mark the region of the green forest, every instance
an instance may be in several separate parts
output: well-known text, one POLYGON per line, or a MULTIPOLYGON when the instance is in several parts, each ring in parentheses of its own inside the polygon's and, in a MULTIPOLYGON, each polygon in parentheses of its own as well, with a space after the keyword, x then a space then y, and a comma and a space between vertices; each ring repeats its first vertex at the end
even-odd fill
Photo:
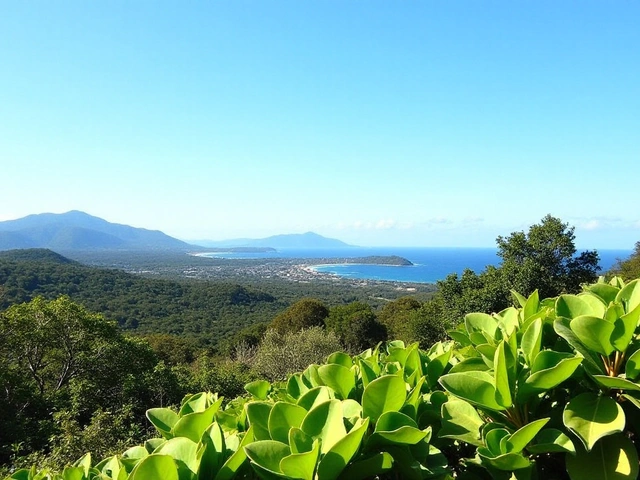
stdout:
POLYGON ((410 296, 388 287, 346 288, 336 285, 256 284, 146 277, 115 269, 88 266, 47 250, 8 251, 0 256, 0 477, 19 479, 122 479, 338 478, 537 479, 637 479, 640 412, 640 241, 631 257, 618 263, 610 272, 599 272, 597 251, 576 252, 573 227, 549 215, 527 230, 496 239, 501 266, 446 277, 433 291, 410 296))

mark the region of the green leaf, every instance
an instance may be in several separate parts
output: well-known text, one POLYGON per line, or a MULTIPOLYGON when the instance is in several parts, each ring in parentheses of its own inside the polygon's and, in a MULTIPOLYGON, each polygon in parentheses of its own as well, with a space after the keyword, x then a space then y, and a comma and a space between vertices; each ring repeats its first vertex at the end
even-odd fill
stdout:
POLYGON ((498 329, 498 323, 496 319, 490 315, 483 313, 470 313, 466 315, 464 320, 466 329, 470 336, 474 332, 478 332, 485 333, 490 338, 496 340, 496 333, 498 329))
POLYGON ((384 413, 388 411, 399 411, 402 407, 406 399, 406 385, 404 379, 396 375, 384 375, 370 382, 365 389, 362 397, 363 415, 370 418, 375 422, 384 413))
POLYGON ((329 400, 333 398, 332 390, 325 386, 319 386, 311 389, 303 395, 298 399, 297 404, 302 407, 306 410, 309 411, 316 406, 329 400))
POLYGON ((619 434, 608 437, 606 440, 598 441, 590 452, 580 448, 575 455, 566 455, 566 464, 567 470, 572 480, 592 480, 596 479, 611 480, 634 480, 638 478, 639 468, 638 453, 633 443, 623 435, 619 434))
POLYGON ((522 427, 510 436, 508 440, 509 450, 511 452, 520 452, 526 448, 527 446, 546 424, 549 420, 549 418, 544 418, 532 422, 522 427))
POLYGON ((591 374, 606 374, 603 363, 599 355, 590 350, 583 345, 570 327, 570 320, 562 317, 556 319, 554 322, 554 329, 556 333, 569 343, 570 346, 584 358, 583 365, 591 374))
POLYGON ((526 302, 523 306, 523 322, 537 313, 540 305, 539 296, 537 288, 529 297, 526 302))
POLYGON ((295 374, 290 376, 287 385, 287 393, 295 399, 299 399, 303 394, 309 391, 309 387, 303 382, 301 374, 295 374))
POLYGON ((152 454, 141 460, 134 468, 129 476, 129 480, 147 480, 151 479, 158 480, 179 480, 178 472, 175 464, 172 458, 168 455, 152 454))
POLYGON ((499 470, 508 471, 518 470, 529 467, 530 462, 527 458, 520 454, 514 453, 507 453, 495 456, 485 447, 480 447, 477 451, 483 462, 499 470))
POLYGON ((300 428, 292 427, 289 432, 288 443, 291 449, 291 453, 302 453, 306 452, 311 451, 313 447, 314 439, 310 436, 304 433, 300 428))
POLYGON ((167 441, 156 450, 153 454, 165 455, 169 455, 173 460, 178 468, 179 478, 183 478, 186 471, 196 474, 198 469, 198 444, 195 442, 185 437, 177 437, 167 441))
POLYGON ((198 471, 198 478, 213 478, 217 474, 224 462, 226 450, 224 435, 220 425, 215 421, 205 432, 201 440, 201 446, 198 451, 199 462, 198 471))
POLYGON ((164 438, 167 439, 173 438, 171 431, 172 429, 179 419, 179 415, 169 408, 153 408, 146 411, 147 418, 164 438))
POLYGON ((484 423, 474 407, 467 402, 454 398, 443 404, 441 409, 442 415, 442 426, 438 433, 438 437, 455 439, 464 442, 477 446, 483 446, 480 429, 484 423))
POLYGON ((620 405, 611 398, 594 394, 590 392, 586 392, 575 397, 565 406, 563 417, 564 424, 580 438, 589 452, 600 438, 622 432, 625 426, 625 415, 620 405))
POLYGON ((373 367, 371 363, 366 360, 362 359, 357 360, 361 377, 362 377, 363 385, 365 387, 379 376, 380 372, 379 366, 376 364, 377 369, 373 367))
POLYGON ((310 451, 302 453, 293 453, 280 461, 280 469, 287 478, 306 480, 313 480, 316 468, 317 461, 320 453, 320 441, 314 441, 312 449, 310 451))
POLYGON ((505 407, 496 402, 496 389, 493 378, 489 373, 480 371, 469 371, 444 375, 439 380, 440 384, 450 393, 460 398, 478 406, 492 410, 499 411, 504 410, 505 407))
POLYGON ((291 451, 287 445, 277 441, 271 440, 262 440, 256 441, 245 446, 244 450, 248 458, 254 463, 263 469, 279 476, 283 476, 279 466, 282 459, 290 455, 291 451))
POLYGON ((350 368, 337 364, 329 364, 327 365, 323 365, 318 368, 318 373, 323 383, 334 390, 339 398, 345 399, 349 398, 350 393, 355 390, 355 378, 353 373, 350 368))
POLYGON ((636 383, 621 377, 612 377, 604 375, 597 375, 593 376, 594 380, 600 385, 608 389, 615 389, 631 391, 640 391, 640 385, 636 383))
POLYGON ((534 362, 536 357, 540 351, 542 338, 542 328, 543 324, 541 319, 536 319, 531 323, 522 336, 521 345, 525 359, 525 362, 531 367, 534 362))
POLYGON ((253 429, 254 438, 258 441, 263 440, 271 440, 268 424, 269 417, 273 404, 265 402, 259 402, 255 401, 246 404, 245 407, 249 423, 249 424, 253 429))
POLYGON ((625 373, 627 378, 631 380, 635 380, 640 374, 640 349, 632 354, 627 360, 625 368, 625 373))
POLYGON ((605 304, 593 296, 587 295, 561 295, 557 298, 555 308, 557 317, 563 317, 573 319, 582 316, 603 317, 606 309, 605 304))
POLYGON ((640 303, 640 283, 638 279, 637 279, 630 282, 623 287, 618 293, 616 297, 616 301, 624 304, 626 312, 630 312, 636 308, 640 303))
POLYGON ((582 344, 584 344, 586 347, 607 357, 613 352, 614 348, 610 340, 612 334, 614 330, 614 324, 607 322, 601 318, 590 316, 580 316, 571 320, 570 327, 582 344))
POLYGON ((268 394, 271 388, 271 384, 265 380, 258 380, 248 383, 244 386, 245 390, 258 400, 266 400, 268 394))
POLYGON ((250 428, 244 435, 237 450, 228 458, 219 471, 214 480, 231 480, 242 466, 247 458, 244 447, 254 442, 253 428, 250 428))
POLYGON ((347 434, 343 420, 343 416, 342 403, 338 400, 330 400, 319 405, 308 412, 300 427, 303 432, 315 439, 321 439, 321 453, 325 454, 339 440, 347 434))
POLYGON ((439 378, 443 373, 449 363, 452 353, 453 349, 450 348, 440 355, 430 360, 426 367, 426 376, 427 384, 431 390, 433 388, 438 385, 437 384, 439 378))
POLYGON ((222 402, 223 398, 222 397, 202 411, 197 411, 183 415, 181 417, 176 423, 172 430, 173 437, 185 437, 197 443, 200 439, 207 428, 213 422, 216 413, 222 402))
POLYGON ((271 439, 284 443, 288 443, 289 430, 293 427, 299 427, 307 413, 305 409, 298 405, 285 402, 276 402, 271 409, 268 419, 268 428, 271 439))
POLYGON ((615 301, 617 294, 621 290, 613 286, 603 283, 596 283, 588 286, 587 288, 590 292, 596 295, 601 298, 603 302, 607 305, 615 301))
POLYGON ((336 352, 328 356, 326 363, 329 364, 338 364, 350 368, 353 366, 353 361, 350 355, 343 352, 336 352))
POLYGON ((543 356, 547 359, 554 359, 558 363, 550 368, 539 370, 527 377, 524 383, 519 385, 518 396, 518 401, 525 401, 531 396, 553 388, 570 378, 581 363, 583 359, 579 357, 563 357, 563 354, 551 351, 542 351, 537 357, 535 363, 541 364, 541 360, 543 356))
POLYGON ((468 357, 453 366, 449 371, 449 373, 459 373, 469 371, 486 371, 490 369, 490 368, 481 357, 468 357))
POLYGON ((515 301, 521 306, 519 307, 523 307, 526 305, 527 299, 522 295, 521 294, 514 290, 510 290, 510 292, 514 300, 515 301))
POLYGON ((365 418, 346 435, 335 443, 322 459, 318 467, 318 478, 325 480, 332 480, 337 478, 359 449, 369 424, 369 419, 365 418))
POLYGON ((495 400, 500 405, 505 408, 512 406, 512 401, 509 378, 505 354, 505 342, 501 341, 498 346, 494 358, 494 370, 496 390, 495 400))
POLYGON ((635 309, 619 318, 615 320, 614 326, 614 330, 611 336, 610 340, 617 351, 625 352, 631 341, 638 325, 638 321, 640 317, 640 304, 635 309))
POLYGON ((412 445, 416 444, 425 438, 431 432, 419 430, 416 422, 406 415, 399 412, 387 412, 382 414, 376 424, 374 434, 370 437, 368 445, 390 444, 401 445, 412 445))
POLYGON ((570 438, 558 429, 549 428, 541 431, 535 438, 536 442, 527 447, 527 451, 532 454, 538 454, 560 452, 575 453, 575 448, 570 438))
POLYGON ((376 477, 392 469, 394 461, 393 457, 387 452, 381 452, 369 456, 350 464, 339 478, 342 480, 362 480, 376 477))

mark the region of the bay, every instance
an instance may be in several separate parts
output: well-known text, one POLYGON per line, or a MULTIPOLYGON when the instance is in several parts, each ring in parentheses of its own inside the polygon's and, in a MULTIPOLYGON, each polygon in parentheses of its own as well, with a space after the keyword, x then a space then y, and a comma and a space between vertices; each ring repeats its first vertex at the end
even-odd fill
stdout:
MULTIPOLYGON (((235 259, 304 259, 304 263, 310 265, 316 272, 335 275, 346 278, 414 283, 434 283, 445 278, 452 273, 460 275, 468 268, 478 273, 490 265, 498 266, 501 260, 497 255, 497 248, 442 248, 424 247, 420 248, 400 247, 345 247, 343 248, 311 249, 280 249, 274 252, 227 252, 205 253, 200 255, 220 258, 235 259), (393 256, 400 256, 412 262, 412 266, 394 266, 388 265, 331 263, 330 259, 353 258, 372 256, 393 256)), ((625 259, 631 254, 632 250, 615 250, 603 249, 598 251, 600 258, 601 274, 611 268, 618 259, 625 259)))

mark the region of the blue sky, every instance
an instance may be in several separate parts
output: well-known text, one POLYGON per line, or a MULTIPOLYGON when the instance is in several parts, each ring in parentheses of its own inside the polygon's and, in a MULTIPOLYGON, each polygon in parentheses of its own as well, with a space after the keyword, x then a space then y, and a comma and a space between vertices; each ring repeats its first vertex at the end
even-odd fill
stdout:
POLYGON ((312 231, 360 245, 421 246, 495 246, 495 236, 525 229, 549 212, 574 226, 579 247, 631 249, 640 236, 640 4, 632 1, 296 1, 129 2, 112 0, 103 2, 3 2, 0 12, 0 221, 37 213, 82 210, 113 222, 160 230, 183 239, 221 239, 312 231))

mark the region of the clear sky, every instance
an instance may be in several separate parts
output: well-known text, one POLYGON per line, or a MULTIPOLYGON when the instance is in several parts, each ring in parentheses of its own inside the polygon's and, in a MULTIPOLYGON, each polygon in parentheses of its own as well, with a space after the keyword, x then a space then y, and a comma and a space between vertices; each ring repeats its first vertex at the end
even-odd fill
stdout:
POLYGON ((640 2, 627 0, 445 1, 310 0, 274 1, 46 1, 3 1, 0 12, 0 221, 37 213, 79 210, 119 223, 159 230, 182 239, 224 239, 312 231, 359 245, 386 246, 495 246, 495 236, 526 228, 550 213, 575 226, 579 247, 631 249, 640 236, 640 2))

